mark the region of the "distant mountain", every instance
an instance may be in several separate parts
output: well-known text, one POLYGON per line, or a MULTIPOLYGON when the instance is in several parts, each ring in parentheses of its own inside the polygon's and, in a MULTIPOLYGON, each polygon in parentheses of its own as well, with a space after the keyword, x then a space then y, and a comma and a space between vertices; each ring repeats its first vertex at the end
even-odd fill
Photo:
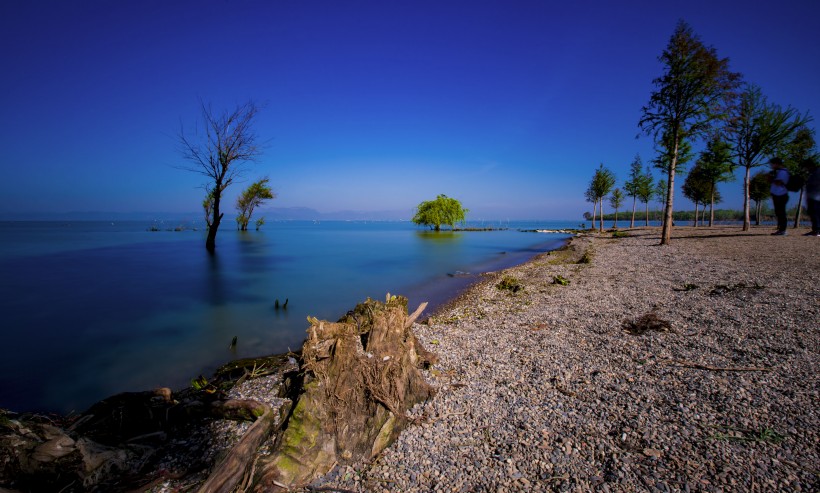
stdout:
POLYGON ((409 220, 412 215, 405 211, 352 211, 320 212, 314 209, 303 207, 291 207, 287 208, 274 208, 260 209, 254 213, 254 217, 265 217, 266 221, 277 220, 370 220, 376 221, 383 220, 409 220))

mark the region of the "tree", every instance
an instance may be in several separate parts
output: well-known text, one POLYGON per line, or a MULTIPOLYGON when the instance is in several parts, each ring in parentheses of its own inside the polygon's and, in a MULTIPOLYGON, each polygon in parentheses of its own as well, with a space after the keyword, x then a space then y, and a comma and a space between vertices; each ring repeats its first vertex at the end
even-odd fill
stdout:
MULTIPOLYGON (((609 194, 616 181, 614 174, 601 163, 595 172, 586 193, 587 199, 600 205, 600 231, 603 232, 603 200, 606 195, 609 194)), ((594 222, 593 227, 594 230, 594 222)))
POLYGON ((618 212, 619 208, 623 205, 624 196, 620 188, 615 188, 612 192, 610 196, 610 204, 614 211, 614 219, 613 228, 617 229, 617 222, 618 212))
POLYGON ((469 209, 464 209, 459 201, 442 194, 437 196, 436 200, 422 202, 417 207, 417 211, 412 220, 416 225, 427 225, 436 231, 440 231, 442 225, 448 225, 454 229, 456 222, 464 222, 469 209))
POLYGON ((695 213, 694 226, 698 226, 698 205, 703 204, 705 210, 705 203, 711 198, 713 192, 713 188, 711 183, 704 174, 702 168, 696 166, 689 172, 681 190, 684 196, 693 202, 695 206, 695 213))
POLYGON ((591 216, 591 230, 595 229, 596 218, 598 199, 593 189, 593 182, 591 181, 585 193, 586 202, 587 201, 593 204, 593 210, 591 216))
POLYGON ((750 199, 755 201, 755 224, 759 226, 763 201, 769 198, 770 194, 770 190, 769 173, 762 171, 757 173, 751 178, 749 188, 749 195, 750 199))
POLYGON ((642 175, 641 179, 638 183, 637 192, 637 196, 640 201, 645 204, 645 209, 646 215, 645 222, 645 226, 649 226, 649 204, 654 194, 654 187, 653 189, 654 180, 652 176, 650 168, 647 166, 645 173, 642 175))
MULTIPOLYGON (((255 208, 263 203, 265 200, 274 199, 276 196, 268 185, 269 178, 265 177, 251 184, 237 199, 236 204, 236 208, 239 213, 236 220, 241 231, 246 231, 252 215, 255 208)), ((257 224, 257 231, 264 222, 262 219, 262 223, 257 224)))
POLYGON ((672 223, 674 188, 674 181, 682 142, 686 139, 696 139, 706 134, 712 127, 714 122, 724 114, 726 101, 737 84, 740 75, 728 71, 728 58, 719 58, 714 48, 706 47, 683 20, 679 22, 667 46, 658 59, 664 66, 664 74, 653 81, 656 90, 652 92, 649 103, 643 107, 639 126, 647 135, 651 135, 657 144, 664 149, 667 172, 667 189, 661 241, 661 245, 669 243, 672 223))
POLYGON ((258 113, 258 108, 254 102, 249 101, 230 111, 215 113, 210 106, 200 103, 202 130, 196 126, 192 134, 187 134, 181 127, 178 136, 182 158, 190 164, 179 167, 203 175, 210 181, 205 185, 208 204, 205 208, 208 215, 208 233, 206 241, 206 249, 213 254, 216 246, 215 238, 222 219, 221 204, 223 194, 233 181, 242 176, 248 163, 256 161, 261 154, 261 150, 257 142, 257 136, 253 129, 254 119, 258 113))
POLYGON ((667 201, 667 195, 669 192, 666 179, 660 178, 657 182, 653 190, 653 195, 657 200, 662 208, 667 201))
POLYGON ((205 215, 205 220, 209 230, 211 226, 211 221, 214 205, 214 195, 212 190, 208 189, 206 193, 206 198, 203 200, 202 205, 205 215))
POLYGON ((705 181, 709 184, 709 195, 710 213, 709 226, 712 227, 714 220, 714 205, 716 201, 717 191, 717 184, 721 182, 726 182, 734 180, 733 167, 731 156, 731 146, 723 140, 716 133, 707 143, 706 149, 702 152, 696 163, 696 167, 701 179, 705 181))
POLYGON ((630 228, 634 228, 636 205, 642 180, 644 179, 643 170, 643 165, 640 156, 636 154, 635 158, 630 166, 630 171, 629 180, 624 185, 625 196, 633 198, 632 213, 630 223, 630 228))
MULTIPOLYGON (((796 130, 793 138, 780 153, 784 156, 784 163, 790 174, 803 179, 804 183, 808 175, 806 163, 818 159, 814 129, 804 126, 796 130)), ((801 214, 805 185, 799 191, 794 223, 794 228, 798 228, 801 218, 801 214)))
POLYGON ((812 119, 807 115, 801 115, 794 109, 790 107, 784 110, 778 105, 768 102, 758 86, 747 84, 740 96, 738 104, 732 110, 727 128, 727 142, 732 146, 734 165, 745 169, 744 182, 744 205, 743 212, 744 218, 743 231, 749 230, 750 226, 749 194, 751 169, 765 164, 761 158, 773 154, 795 135, 796 131, 812 119))

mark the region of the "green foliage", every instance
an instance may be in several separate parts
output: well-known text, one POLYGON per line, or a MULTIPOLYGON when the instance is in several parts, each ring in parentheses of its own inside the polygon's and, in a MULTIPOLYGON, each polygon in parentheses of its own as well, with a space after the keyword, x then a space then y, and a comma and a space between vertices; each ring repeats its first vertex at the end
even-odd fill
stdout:
POLYGON ((635 158, 631 165, 629 179, 624 185, 626 196, 633 198, 633 212, 630 227, 634 227, 635 209, 635 205, 638 200, 646 204, 648 210, 648 203, 652 195, 652 191, 653 179, 648 166, 645 173, 643 171, 643 165, 639 154, 635 158))
MULTIPOLYGON (((606 195, 610 193, 616 181, 615 174, 601 163, 595 172, 585 193, 587 200, 593 203, 595 208, 596 204, 600 206, 600 213, 603 217, 603 200, 606 195)), ((603 229, 603 219, 601 219, 600 224, 601 232, 603 229)), ((594 228, 594 210, 593 212, 593 230, 594 228)))
POLYGON ((459 201, 442 194, 432 201, 425 201, 418 205, 416 213, 412 220, 415 224, 429 226, 436 231, 440 231, 442 225, 448 225, 453 229, 456 223, 465 221, 466 215, 470 210, 464 209, 459 201))
MULTIPOLYGON (((659 157, 654 161, 656 165, 667 171, 668 183, 672 184, 679 164, 685 162, 691 151, 690 143, 709 132, 716 121, 720 120, 726 113, 726 104, 741 76, 728 70, 728 59, 718 57, 714 48, 705 46, 687 23, 680 21, 659 59, 664 66, 664 73, 652 82, 656 89, 651 93, 649 103, 643 107, 639 127, 648 135, 652 136, 659 149, 659 157)), ((670 238, 673 194, 665 200, 669 207, 665 215, 661 244, 667 244, 670 238)))
MULTIPOLYGON (((251 184, 237 199, 236 204, 236 208, 239 213, 236 220, 240 229, 246 231, 249 222, 253 212, 256 207, 262 204, 265 200, 274 199, 276 196, 268 185, 269 178, 265 177, 251 184)), ((264 218, 260 224, 257 220, 257 230, 264 222, 264 218)))
MULTIPOLYGON (((726 182, 734 180, 734 168, 731 157, 731 146, 718 135, 714 135, 707 143, 707 147, 701 153, 696 163, 697 175, 698 181, 707 184, 706 196, 699 202, 705 205, 708 203, 713 210, 715 203, 719 203, 721 199, 717 186, 718 183, 726 182)), ((712 218, 710 215, 710 226, 712 223, 712 218)))
POLYGON ((615 188, 617 189, 613 190, 610 196, 610 205, 615 211, 617 216, 617 211, 623 204, 624 199, 624 195, 620 188, 615 188))
POLYGON ((200 376, 196 378, 191 380, 191 386, 194 390, 198 391, 206 389, 209 385, 208 380, 204 376, 200 375, 200 376))
POLYGON ((734 165, 745 168, 744 191, 744 230, 748 230, 750 225, 750 169, 765 164, 761 157, 773 155, 783 150, 789 141, 795 138, 797 131, 813 120, 807 114, 802 115, 793 108, 788 106, 784 111, 779 105, 769 102, 758 86, 748 83, 740 95, 738 104, 734 106, 727 128, 727 141, 733 148, 734 165))
POLYGON ((726 441, 748 442, 761 443, 766 443, 774 445, 778 445, 788 437, 769 427, 764 427, 757 430, 746 429, 730 427, 722 427, 723 431, 716 432, 711 438, 715 440, 726 441))
POLYGON ((624 189, 626 196, 635 198, 638 196, 638 192, 640 180, 643 175, 643 165, 639 154, 638 156, 637 154, 630 166, 629 180, 624 185, 624 189))
POLYGON ((610 206, 614 209, 615 219, 615 224, 617 224, 617 220, 618 212, 620 208, 623 204, 624 196, 620 188, 616 188, 612 192, 610 196, 610 206))
POLYGON ((768 199, 770 196, 770 192, 769 173, 764 171, 760 171, 753 176, 750 181, 749 193, 751 200, 758 202, 768 199))
POLYGON ((257 232, 261 227, 261 226, 265 224, 265 220, 264 217, 261 217, 255 221, 256 228, 257 232))
POLYGON ((569 280, 560 275, 556 275, 553 279, 553 284, 561 285, 562 286, 566 286, 570 284, 569 280))
POLYGON ((504 276, 500 282, 495 286, 501 290, 507 290, 513 293, 523 290, 523 286, 521 285, 519 280, 512 276, 504 276))
POLYGON ((626 231, 613 231, 612 233, 612 237, 615 238, 625 238, 630 236, 630 234, 626 231))
POLYGON ((213 189, 209 189, 206 194, 206 196, 202 203, 203 210, 205 214, 205 217, 207 228, 211 228, 213 219, 212 219, 215 203, 215 197, 213 189))
POLYGON ((706 205, 711 199, 713 189, 713 185, 700 166, 696 165, 688 174, 686 179, 682 187, 682 191, 683 195, 694 203, 697 209, 698 204, 706 205))

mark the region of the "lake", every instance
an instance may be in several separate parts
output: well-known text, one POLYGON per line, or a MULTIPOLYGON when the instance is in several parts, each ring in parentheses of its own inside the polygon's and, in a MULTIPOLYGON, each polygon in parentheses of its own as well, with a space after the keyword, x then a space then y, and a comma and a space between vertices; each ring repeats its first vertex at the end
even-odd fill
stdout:
POLYGON ((116 393, 165 386, 178 390, 200 374, 207 376, 230 359, 278 353, 301 348, 309 316, 335 321, 366 298, 383 299, 388 292, 409 297, 411 312, 421 301, 431 301, 427 314, 476 280, 479 273, 505 268, 561 246, 569 235, 522 232, 518 229, 553 229, 578 227, 575 221, 508 222, 469 225, 509 228, 501 231, 432 232, 407 222, 341 222, 284 221, 267 223, 260 231, 240 232, 223 225, 218 234, 216 256, 208 255, 204 247, 205 232, 186 228, 175 232, 173 223, 156 224, 158 231, 150 231, 151 222, 0 222, 0 306, 3 316, 0 350, 0 407, 20 411, 81 412, 96 401, 116 393), (274 308, 277 298, 282 305, 288 299, 287 310, 274 308), (234 335, 239 343, 229 348, 234 335))

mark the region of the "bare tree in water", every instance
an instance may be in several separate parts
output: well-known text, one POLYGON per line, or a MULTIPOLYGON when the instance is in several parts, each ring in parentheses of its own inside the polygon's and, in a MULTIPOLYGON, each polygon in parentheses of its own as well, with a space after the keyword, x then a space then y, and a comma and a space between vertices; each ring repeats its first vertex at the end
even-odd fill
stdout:
POLYGON ((212 254, 215 250, 215 238, 223 216, 220 209, 224 190, 245 172, 248 163, 256 161, 261 154, 261 149, 257 142, 258 138, 253 129, 254 120, 259 110, 258 106, 251 100, 231 110, 215 113, 210 106, 201 102, 201 129, 198 124, 191 133, 186 133, 182 127, 178 135, 181 155, 189 164, 179 167, 208 177, 208 182, 205 186, 208 205, 206 209, 208 228, 206 248, 212 254))

